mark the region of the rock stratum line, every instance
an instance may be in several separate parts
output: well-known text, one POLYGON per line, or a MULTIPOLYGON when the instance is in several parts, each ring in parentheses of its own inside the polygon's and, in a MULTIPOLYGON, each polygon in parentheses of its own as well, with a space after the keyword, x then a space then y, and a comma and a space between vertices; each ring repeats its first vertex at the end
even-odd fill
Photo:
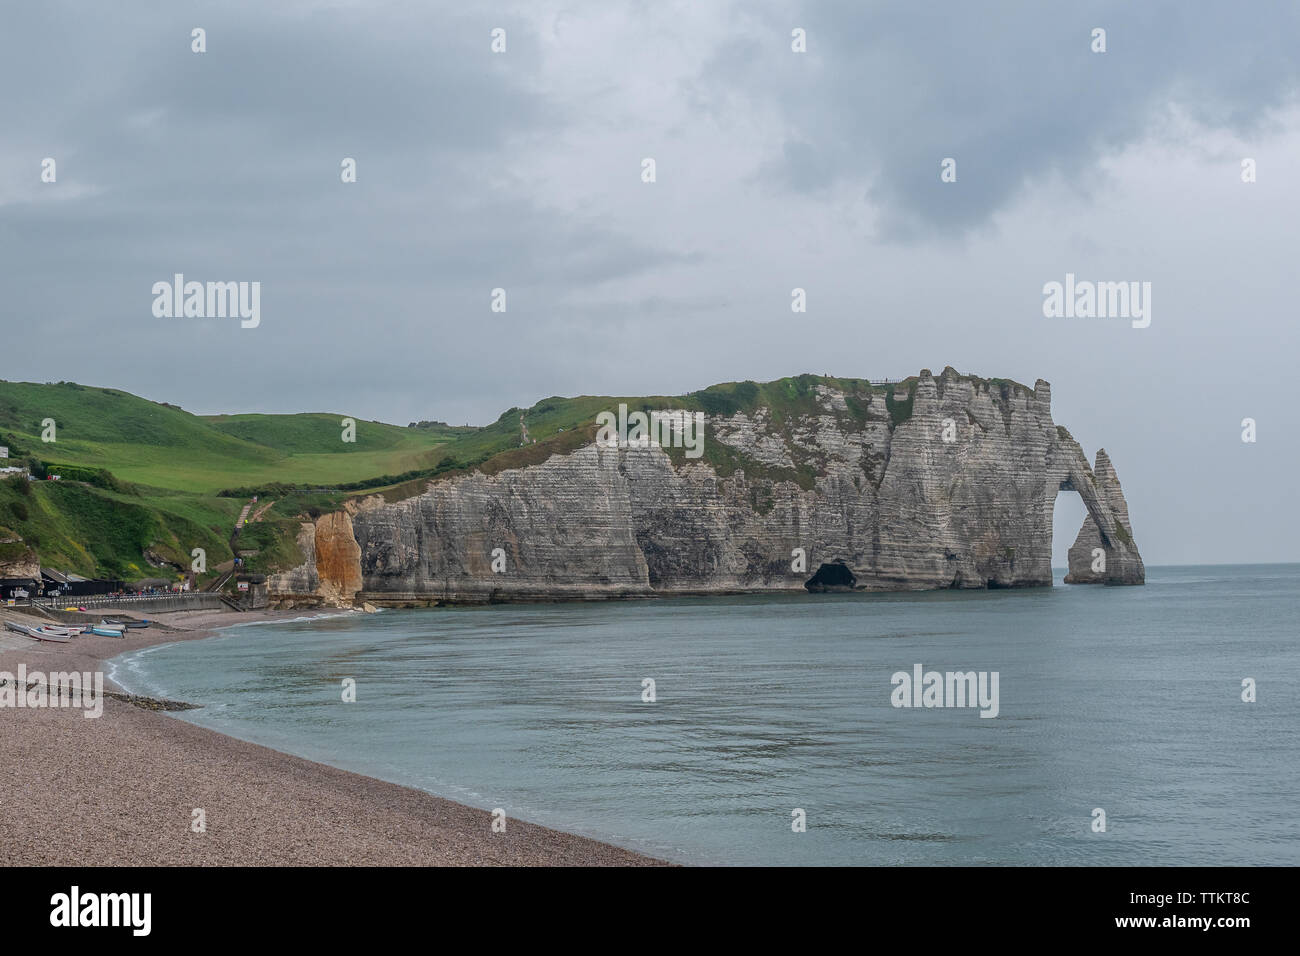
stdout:
POLYGON ((706 440, 713 453, 692 461, 663 448, 610 448, 592 442, 534 465, 492 474, 471 473, 432 482, 419 495, 391 503, 379 495, 349 500, 343 509, 303 524, 298 543, 307 560, 299 568, 269 578, 269 597, 283 606, 558 600, 802 590, 813 578, 860 590, 892 590, 1050 586, 1053 506, 1060 491, 1078 492, 1088 515, 1070 552, 1068 583, 1143 584, 1144 572, 1118 476, 1104 449, 1093 467, 1068 431, 1052 421, 1050 384, 1040 378, 1033 387, 957 374, 951 367, 935 378, 928 370, 898 386, 850 395, 830 385, 817 385, 807 413, 793 415, 764 407, 706 418, 706 440), (493 571, 493 550, 505 552, 505 571, 493 571), (807 554, 805 566, 797 571, 796 548, 807 554))

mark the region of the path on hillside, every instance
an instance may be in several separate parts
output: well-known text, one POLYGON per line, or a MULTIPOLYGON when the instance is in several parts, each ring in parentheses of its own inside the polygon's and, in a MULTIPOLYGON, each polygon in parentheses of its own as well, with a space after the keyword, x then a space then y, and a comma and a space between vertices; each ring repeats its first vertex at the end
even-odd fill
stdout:
POLYGON ((229 569, 220 573, 215 580, 202 589, 206 592, 217 593, 221 590, 234 574, 234 567, 232 561, 232 567, 229 569))
MULTIPOLYGON (((237 562, 238 556, 237 544, 240 533, 246 523, 254 501, 250 499, 243 507, 235 523, 235 527, 229 539, 229 547, 237 562)), ((234 562, 230 569, 222 573, 213 581, 203 588, 205 592, 220 593, 233 576, 238 565, 234 562)), ((255 520, 273 503, 269 502, 254 516, 255 520)))

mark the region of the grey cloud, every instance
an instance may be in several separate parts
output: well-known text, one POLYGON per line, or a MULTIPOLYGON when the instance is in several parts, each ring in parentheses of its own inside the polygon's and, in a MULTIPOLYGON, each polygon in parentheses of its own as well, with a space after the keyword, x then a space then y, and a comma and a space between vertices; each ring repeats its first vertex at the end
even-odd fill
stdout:
POLYGON ((1300 30, 1300 12, 1293 3, 1197 4, 1194 15, 1185 4, 1108 2, 1083 6, 1020 2, 984 4, 900 4, 831 0, 788 9, 783 3, 766 6, 758 24, 720 48, 692 93, 707 99, 743 95, 757 108, 775 105, 789 126, 784 141, 773 145, 765 175, 788 189, 812 193, 841 182, 864 183, 864 197, 880 207, 884 235, 912 238, 977 226, 1015 197, 1027 179, 1058 173, 1085 189, 1098 159, 1149 134, 1171 103, 1203 123, 1248 134, 1296 96, 1299 73, 1293 47, 1300 30), (958 183, 945 186, 939 182, 939 163, 946 156, 958 160, 958 183), (793 25, 808 30, 808 54, 791 54, 788 36, 793 25), (1095 55, 1090 48, 1092 28, 1107 29, 1107 53, 1095 55))

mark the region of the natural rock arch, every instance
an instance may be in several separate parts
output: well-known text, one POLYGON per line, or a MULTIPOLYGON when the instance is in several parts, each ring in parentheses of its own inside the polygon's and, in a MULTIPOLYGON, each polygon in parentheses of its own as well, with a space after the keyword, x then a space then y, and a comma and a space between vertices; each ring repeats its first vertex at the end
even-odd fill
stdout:
POLYGON ((1145 569, 1134 542, 1127 505, 1115 470, 1104 448, 1097 452, 1095 468, 1090 466, 1080 446, 1064 429, 1060 427, 1056 447, 1056 463, 1045 495, 1049 521, 1059 491, 1073 491, 1079 494, 1088 514, 1068 554, 1068 572, 1064 580, 1068 584, 1095 583, 1118 585, 1139 585, 1145 582, 1145 569), (1099 548, 1105 561, 1097 561, 1093 552, 1099 548))

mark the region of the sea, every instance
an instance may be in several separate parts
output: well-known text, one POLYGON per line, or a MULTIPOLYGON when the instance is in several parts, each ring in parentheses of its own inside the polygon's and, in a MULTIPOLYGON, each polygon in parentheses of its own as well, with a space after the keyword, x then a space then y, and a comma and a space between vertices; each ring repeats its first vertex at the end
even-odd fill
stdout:
POLYGON ((350 612, 228 627, 213 638, 131 651, 111 661, 111 679, 133 692, 203 705, 171 717, 319 762, 421 789, 459 802, 689 865, 1300 865, 1300 565, 1150 567, 1145 587, 1058 586, 1016 590, 714 597, 350 612))

